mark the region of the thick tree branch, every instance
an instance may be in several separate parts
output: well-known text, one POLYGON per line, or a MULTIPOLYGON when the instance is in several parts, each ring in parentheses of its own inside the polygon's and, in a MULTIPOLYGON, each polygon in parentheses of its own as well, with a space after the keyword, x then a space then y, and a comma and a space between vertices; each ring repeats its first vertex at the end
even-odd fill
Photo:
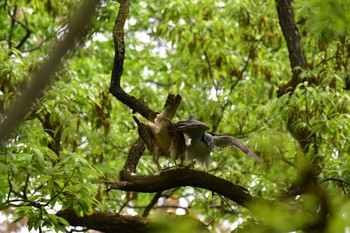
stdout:
MULTIPOLYGON (((152 110, 146 105, 142 102, 134 97, 126 93, 121 87, 121 77, 123 72, 123 68, 125 56, 124 28, 125 23, 129 12, 130 0, 117 0, 120 4, 120 8, 115 23, 113 31, 114 47, 115 53, 114 62, 112 70, 110 89, 109 88, 110 93, 114 95, 119 101, 130 107, 133 111, 139 113, 149 121, 153 121, 157 113, 152 110)), ((140 158, 142 154, 145 149, 145 145, 143 141, 139 138, 134 144, 131 149, 123 169, 120 173, 120 177, 122 180, 127 179, 130 174, 136 172, 136 167, 140 158)), ((175 97, 175 95, 169 94, 168 98, 175 97)), ((178 109, 176 107, 175 111, 178 109)))
POLYGON ((123 72, 123 68, 125 56, 124 28, 125 23, 129 12, 130 0, 118 0, 120 7, 118 15, 116 19, 113 31, 114 46, 115 52, 114 62, 112 70, 110 89, 109 88, 110 93, 116 97, 119 101, 128 106, 135 112, 139 113, 144 117, 149 120, 153 120, 157 114, 142 102, 134 97, 129 95, 122 89, 120 84, 121 78, 123 72))
POLYGON ((150 232, 149 220, 145 218, 134 216, 114 215, 97 212, 93 213, 93 214, 82 217, 77 216, 72 208, 69 208, 59 212, 58 211, 57 216, 61 217, 67 220, 71 226, 82 226, 87 228, 96 230, 101 231, 107 233, 111 232, 116 233, 130 233, 139 232, 141 233, 146 232, 150 232))
MULTIPOLYGON (((294 16, 294 13, 291 0, 275 0, 277 10, 279 19, 279 23, 283 34, 287 44, 289 55, 289 59, 291 66, 292 72, 292 76, 290 80, 284 85, 280 87, 277 93, 279 97, 283 95, 294 91, 296 87, 300 82, 299 75, 302 69, 305 69, 307 65, 306 59, 301 47, 301 36, 298 30, 294 16)), ((292 135, 299 143, 302 148, 305 152, 309 152, 309 146, 314 144, 315 139, 315 135, 312 134, 307 126, 300 129, 295 127, 295 124, 299 121, 298 112, 294 111, 291 115, 287 122, 287 126, 289 131, 292 135)), ((314 148, 316 152, 318 148, 314 148)))
POLYGON ((136 173, 136 168, 140 158, 141 158, 142 154, 144 151, 146 147, 145 148, 145 144, 141 138, 139 137, 132 146, 124 165, 123 169, 120 171, 119 175, 121 180, 127 180, 131 173, 136 173))
POLYGON ((278 96, 281 96, 289 92, 293 92, 299 82, 299 77, 300 69, 306 68, 306 60, 305 56, 302 51, 301 46, 301 37, 296 24, 291 0, 275 0, 278 15, 279 19, 279 23, 283 34, 287 44, 289 54, 289 58, 293 74, 291 78, 288 83, 280 87, 278 91, 278 96))
MULTIPOLYGON (((273 216, 274 211, 282 212, 289 216, 291 220, 286 227, 288 231, 299 230, 307 230, 311 232, 310 229, 314 228, 319 229, 323 226, 324 214, 317 214, 311 212, 309 213, 304 211, 303 207, 288 201, 269 200, 251 195, 246 189, 238 185, 232 183, 226 180, 201 171, 198 171, 187 168, 179 168, 163 172, 158 175, 142 176, 130 176, 128 180, 116 182, 105 181, 105 183, 109 188, 109 190, 114 189, 126 191, 144 192, 147 193, 159 192, 178 187, 189 186, 206 189, 214 192, 225 197, 250 210, 257 218, 262 220, 261 224, 264 224, 265 219, 270 217, 266 215, 266 210, 270 210, 273 216)), ((324 195, 318 195, 324 192, 319 188, 313 187, 308 189, 306 192, 315 196, 315 200, 320 201, 321 211, 327 213, 327 208, 324 208, 324 195), (316 194, 311 191, 317 190, 316 194)))
POLYGON ((72 207, 64 210, 57 213, 56 215, 65 219, 69 222, 71 226, 80 226, 84 227, 88 229, 92 229, 100 231, 106 233, 135 233, 133 232, 142 233, 165 232, 169 232, 169 227, 178 226, 178 224, 189 224, 194 228, 194 232, 201 232, 205 233, 209 232, 205 225, 198 220, 188 216, 167 215, 160 219, 148 219, 143 217, 137 216, 128 216, 116 214, 115 215, 98 212, 96 212, 90 215, 86 215, 82 217, 77 216, 72 207))
MULTIPOLYGON (((281 29, 287 44, 289 55, 289 59, 292 71, 292 77, 286 84, 280 87, 277 94, 279 97, 288 93, 292 93, 301 81, 299 78, 301 71, 307 67, 306 59, 301 47, 301 36, 298 30, 294 16, 291 0, 275 0, 281 29)), ((308 179, 312 178, 315 179, 322 169, 320 165, 320 158, 317 157, 318 147, 317 149, 316 135, 312 133, 308 125, 304 125, 303 127, 296 127, 296 124, 300 122, 299 110, 293 109, 289 117, 286 122, 288 130, 297 141, 305 153, 305 154, 312 150, 314 156, 311 160, 309 171, 302 179, 308 179)), ((289 189, 289 192, 298 195, 303 194, 305 186, 297 182, 292 184, 289 189)), ((316 195, 320 202, 320 205, 324 211, 328 213, 328 208, 324 198, 316 195)), ((308 228, 312 228, 313 226, 325 224, 326 222, 325 218, 321 217, 320 223, 311 224, 308 228)))
POLYGON ((110 189, 114 189, 126 191, 144 192, 149 193, 158 192, 182 186, 190 186, 210 190, 228 198, 240 205, 249 208, 248 203, 257 202, 264 202, 268 203, 269 201, 252 196, 246 189, 238 185, 236 185, 228 181, 205 172, 198 171, 182 167, 184 168, 173 169, 162 172, 158 175, 142 176, 131 176, 127 178, 129 179, 118 182, 105 181, 109 188, 110 189))

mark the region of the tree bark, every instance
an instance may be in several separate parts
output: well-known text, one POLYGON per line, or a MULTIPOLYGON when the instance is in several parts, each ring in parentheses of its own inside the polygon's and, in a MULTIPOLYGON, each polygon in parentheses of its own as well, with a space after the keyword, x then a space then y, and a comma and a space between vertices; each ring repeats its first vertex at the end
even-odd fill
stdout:
POLYGON ((156 112, 155 112, 142 102, 134 97, 126 93, 122 88, 120 83, 123 70, 125 55, 124 30, 124 26, 129 12, 130 0, 119 0, 120 8, 115 23, 113 31, 114 46, 114 50, 115 54, 113 67, 112 69, 111 82, 109 92, 114 96, 121 102, 129 107, 135 112, 139 113, 148 120, 152 120, 156 117, 156 112))
POLYGON ((109 190, 112 189, 127 191, 141 192, 150 193, 162 191, 173 188, 184 186, 189 186, 207 189, 224 196, 230 199, 240 205, 249 208, 250 204, 255 202, 264 203, 269 203, 269 201, 253 196, 243 187, 234 184, 226 180, 204 172, 182 167, 183 168, 172 169, 162 172, 158 175, 140 176, 129 176, 128 180, 124 180, 119 182, 113 182, 105 181, 109 188, 109 190))
MULTIPOLYGON (((142 176, 131 176, 128 181, 113 182, 105 181, 105 183, 109 188, 109 190, 113 189, 127 191, 144 192, 148 193, 159 192, 169 189, 185 186, 190 186, 209 190, 225 197, 250 210, 255 216, 258 222, 264 226, 265 222, 270 216, 266 216, 266 213, 274 214, 283 212, 285 216, 290 216, 290 221, 286 227, 286 231, 307 230, 312 233, 314 229, 319 230, 324 226, 324 214, 315 214, 308 209, 309 212, 303 210, 303 207, 296 204, 289 203, 288 200, 269 200, 251 195, 246 189, 240 186, 223 179, 201 171, 198 171, 187 168, 178 168, 162 172, 158 175, 142 176)), ((161 223, 150 219, 137 216, 124 216, 116 214, 114 215, 98 212, 81 217, 77 216, 72 208, 64 210, 57 213, 57 215, 65 219, 73 226, 80 226, 105 232, 119 232, 123 233, 136 232, 154 232, 163 229, 161 223)), ((322 193, 317 183, 310 182, 306 185, 311 195, 313 192, 322 193)), ((169 216, 165 216, 166 221, 174 221, 169 216)), ((316 194, 315 196, 321 203, 324 198, 320 198, 316 194)))
POLYGON ((69 208, 64 210, 57 213, 57 216, 61 217, 67 220, 71 226, 80 226, 96 230, 107 233, 111 232, 112 233, 129 233, 140 232, 138 233, 150 232, 150 225, 148 219, 137 216, 131 216, 117 215, 119 214, 114 215, 98 212, 96 212, 90 215, 86 215, 82 217, 80 217, 76 214, 72 208, 69 208))
MULTIPOLYGON (((291 0, 275 0, 279 21, 280 26, 285 39, 287 45, 292 72, 292 76, 290 80, 284 85, 280 87, 277 93, 278 97, 288 94, 293 93, 295 89, 300 82, 299 75, 303 69, 307 68, 307 64, 306 59, 301 47, 301 36, 298 30, 295 19, 291 0)), ((309 150, 310 145, 315 144, 315 135, 312 134, 307 125, 302 128, 296 128, 295 125, 300 120, 297 111, 292 111, 290 117, 287 121, 287 127, 289 131, 292 135, 298 142, 303 150, 307 153, 309 150)), ((316 146, 313 150, 317 151, 316 146)))
POLYGON ((115 215, 98 212, 96 212, 90 215, 86 215, 82 217, 77 216, 72 207, 64 210, 57 213, 57 216, 61 217, 65 219, 69 222, 71 226, 81 226, 86 228, 100 231, 106 233, 145 233, 166 232, 180 224, 185 224, 190 225, 195 232, 207 233, 210 232, 207 228, 205 224, 196 219, 189 216, 181 216, 169 214, 166 214, 157 219, 150 219, 138 216, 128 216, 116 214, 115 215))
POLYGON ((278 97, 290 92, 293 92, 296 87, 299 83, 299 79, 300 69, 306 68, 306 59, 304 54, 301 48, 301 37, 297 27, 292 6, 292 0, 275 0, 279 21, 280 26, 283 34, 286 41, 289 54, 289 60, 291 65, 292 73, 292 77, 287 84, 283 85, 278 91, 278 97))

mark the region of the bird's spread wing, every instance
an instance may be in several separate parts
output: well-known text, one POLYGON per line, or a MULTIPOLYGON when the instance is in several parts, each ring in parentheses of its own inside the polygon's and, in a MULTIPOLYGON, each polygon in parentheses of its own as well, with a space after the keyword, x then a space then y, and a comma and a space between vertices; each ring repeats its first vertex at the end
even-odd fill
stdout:
POLYGON ((248 156, 258 162, 261 163, 261 158, 252 151, 252 150, 242 143, 237 139, 231 136, 214 136, 214 143, 215 147, 223 148, 229 146, 234 146, 241 150, 243 152, 248 156))
POLYGON ((187 135, 191 138, 197 137, 201 137, 206 131, 210 129, 210 128, 206 123, 196 120, 193 115, 191 115, 188 120, 182 121, 178 121, 175 125, 175 129, 176 131, 180 131, 187 135))

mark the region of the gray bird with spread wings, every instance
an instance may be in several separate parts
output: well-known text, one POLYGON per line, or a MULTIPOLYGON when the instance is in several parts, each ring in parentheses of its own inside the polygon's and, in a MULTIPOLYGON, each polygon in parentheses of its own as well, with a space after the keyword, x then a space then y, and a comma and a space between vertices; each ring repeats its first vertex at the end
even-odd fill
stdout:
POLYGON ((229 146, 233 146, 238 148, 244 152, 248 156, 260 163, 261 161, 260 157, 251 150, 237 139, 231 136, 214 136, 206 132, 210 127, 206 123, 199 121, 195 119, 194 115, 190 115, 189 119, 185 121, 180 121, 175 124, 176 130, 182 132, 190 139, 190 143, 186 146, 186 158, 191 161, 195 160, 201 165, 208 166, 210 161, 210 155, 211 151, 215 148, 223 148, 229 146))

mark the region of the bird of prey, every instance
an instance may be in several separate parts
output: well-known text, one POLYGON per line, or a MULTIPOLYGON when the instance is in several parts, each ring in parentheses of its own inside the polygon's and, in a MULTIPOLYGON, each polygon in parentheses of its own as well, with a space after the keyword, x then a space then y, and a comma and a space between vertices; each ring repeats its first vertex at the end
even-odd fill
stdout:
POLYGON ((176 165, 176 160, 180 158, 181 160, 181 165, 184 159, 186 147, 185 140, 183 133, 179 131, 170 130, 175 127, 173 122, 171 121, 174 116, 179 105, 181 101, 181 96, 169 94, 166 102, 162 112, 157 115, 153 122, 149 121, 146 124, 142 123, 134 116, 133 117, 138 126, 138 131, 140 136, 145 143, 148 149, 153 155, 153 161, 156 163, 158 170, 162 170, 159 161, 159 156, 165 156, 169 157, 174 160, 176 165))
POLYGON ((180 121, 175 124, 175 130, 183 132, 190 139, 190 143, 186 147, 186 159, 191 161, 195 160, 197 162, 202 166, 208 167, 210 160, 210 155, 211 151, 215 148, 222 148, 230 146, 233 146, 238 148, 242 151, 248 156, 258 162, 262 162, 261 161, 260 157, 251 150, 237 139, 231 136, 225 136, 227 135, 219 136, 215 136, 205 132, 211 128, 205 123, 195 119, 194 115, 190 115, 189 119, 185 121, 180 121))

